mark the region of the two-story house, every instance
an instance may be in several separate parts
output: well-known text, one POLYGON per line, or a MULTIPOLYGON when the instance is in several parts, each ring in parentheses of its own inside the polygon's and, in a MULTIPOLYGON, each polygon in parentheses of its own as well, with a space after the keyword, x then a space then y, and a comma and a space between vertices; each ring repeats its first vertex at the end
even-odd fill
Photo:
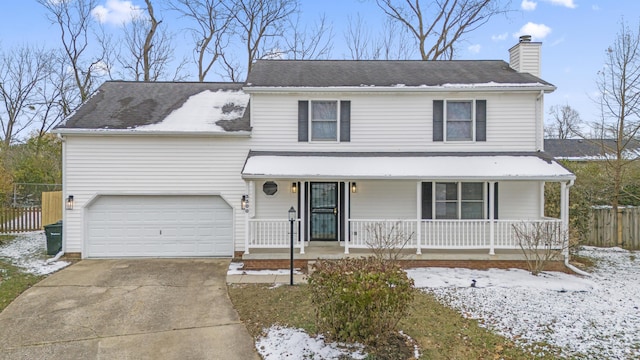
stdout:
POLYGON ((63 178, 65 199, 63 250, 86 257, 242 256, 248 260, 286 259, 291 236, 288 210, 295 209, 294 240, 298 258, 318 256, 310 250, 320 246, 333 254, 348 254, 368 248, 374 235, 400 238, 405 249, 412 249, 414 259, 429 259, 436 253, 449 259, 506 259, 506 252, 519 249, 513 228, 515 224, 551 223, 567 228, 568 190, 575 176, 543 153, 543 96, 556 88, 540 78, 540 44, 525 37, 510 50, 510 61, 343 61, 257 60, 245 83, 156 83, 108 82, 56 131, 63 139, 63 178), (562 189, 562 219, 544 218, 544 182, 560 182, 562 189))

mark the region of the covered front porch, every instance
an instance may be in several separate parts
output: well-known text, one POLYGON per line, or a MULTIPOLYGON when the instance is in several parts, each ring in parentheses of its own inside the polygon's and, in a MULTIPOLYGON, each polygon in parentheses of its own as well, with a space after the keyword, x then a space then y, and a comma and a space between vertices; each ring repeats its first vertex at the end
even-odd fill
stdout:
POLYGON ((565 249, 568 220, 568 192, 574 176, 560 165, 537 154, 518 155, 472 154, 358 154, 330 153, 296 154, 251 153, 242 173, 248 187, 243 202, 245 222, 244 258, 277 258, 293 245, 299 258, 325 258, 366 255, 374 249, 397 249, 409 259, 522 259, 522 251, 516 232, 543 228, 550 234, 547 245, 559 250, 565 249), (557 219, 544 217, 544 183, 559 182, 561 187, 561 216, 557 219), (296 211, 292 221, 288 219, 290 208, 296 211))

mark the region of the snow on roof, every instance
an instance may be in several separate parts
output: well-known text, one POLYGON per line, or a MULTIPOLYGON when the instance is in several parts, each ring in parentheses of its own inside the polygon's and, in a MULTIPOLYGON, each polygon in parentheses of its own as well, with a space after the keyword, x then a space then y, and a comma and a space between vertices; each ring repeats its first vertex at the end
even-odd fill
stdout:
POLYGON ((259 155, 248 158, 242 173, 244 178, 346 178, 350 179, 365 178, 373 179, 396 178, 421 179, 467 179, 520 180, 570 180, 576 178, 572 173, 554 161, 548 161, 534 155, 526 156, 504 155, 462 156, 338 156, 329 154, 324 156, 259 155))
POLYGON ((215 92, 209 90, 205 90, 188 98, 186 102, 180 107, 171 112, 165 119, 158 123, 139 126, 135 127, 135 131, 178 131, 191 132, 195 131, 218 132, 222 132, 225 130, 215 122, 222 120, 234 120, 242 117, 249 101, 249 95, 241 91, 231 91, 219 90, 215 92))

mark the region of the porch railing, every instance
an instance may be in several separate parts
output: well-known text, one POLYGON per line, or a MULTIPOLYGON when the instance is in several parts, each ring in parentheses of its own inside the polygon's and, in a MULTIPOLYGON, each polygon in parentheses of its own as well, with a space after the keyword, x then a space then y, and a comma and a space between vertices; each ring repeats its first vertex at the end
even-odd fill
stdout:
MULTIPOLYGON (((250 219, 248 223, 249 228, 247 248, 289 248, 291 239, 291 225, 288 219, 250 219)), ((299 229, 299 220, 294 221, 294 247, 300 248, 304 253, 304 243, 300 242, 299 229)))
MULTIPOLYGON (((423 249, 488 249, 491 254, 496 249, 521 249, 515 229, 530 230, 544 226, 554 238, 549 240, 554 248, 561 249, 564 243, 564 234, 562 230, 562 221, 558 219, 512 220, 426 220, 404 219, 349 219, 348 224, 349 241, 344 242, 345 253, 349 253, 349 248, 366 248, 377 247, 415 249, 419 255, 423 249)), ((247 248, 288 248, 290 244, 290 224, 288 220, 274 219, 250 219, 248 224, 249 230, 247 248)), ((304 253, 304 241, 300 241, 300 224, 298 219, 294 225, 294 246, 304 253)))

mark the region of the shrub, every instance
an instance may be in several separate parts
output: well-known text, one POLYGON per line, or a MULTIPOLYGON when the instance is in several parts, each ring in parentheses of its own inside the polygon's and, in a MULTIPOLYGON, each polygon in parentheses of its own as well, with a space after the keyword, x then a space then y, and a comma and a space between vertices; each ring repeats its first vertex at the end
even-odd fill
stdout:
POLYGON ((390 261, 369 257, 371 258, 347 258, 335 261, 328 260, 318 261, 315 265, 315 270, 309 277, 312 303, 315 307, 317 328, 331 339, 347 342, 358 342, 372 346, 387 339, 396 332, 399 320, 407 314, 408 306, 413 298, 413 282, 398 265, 390 261))

